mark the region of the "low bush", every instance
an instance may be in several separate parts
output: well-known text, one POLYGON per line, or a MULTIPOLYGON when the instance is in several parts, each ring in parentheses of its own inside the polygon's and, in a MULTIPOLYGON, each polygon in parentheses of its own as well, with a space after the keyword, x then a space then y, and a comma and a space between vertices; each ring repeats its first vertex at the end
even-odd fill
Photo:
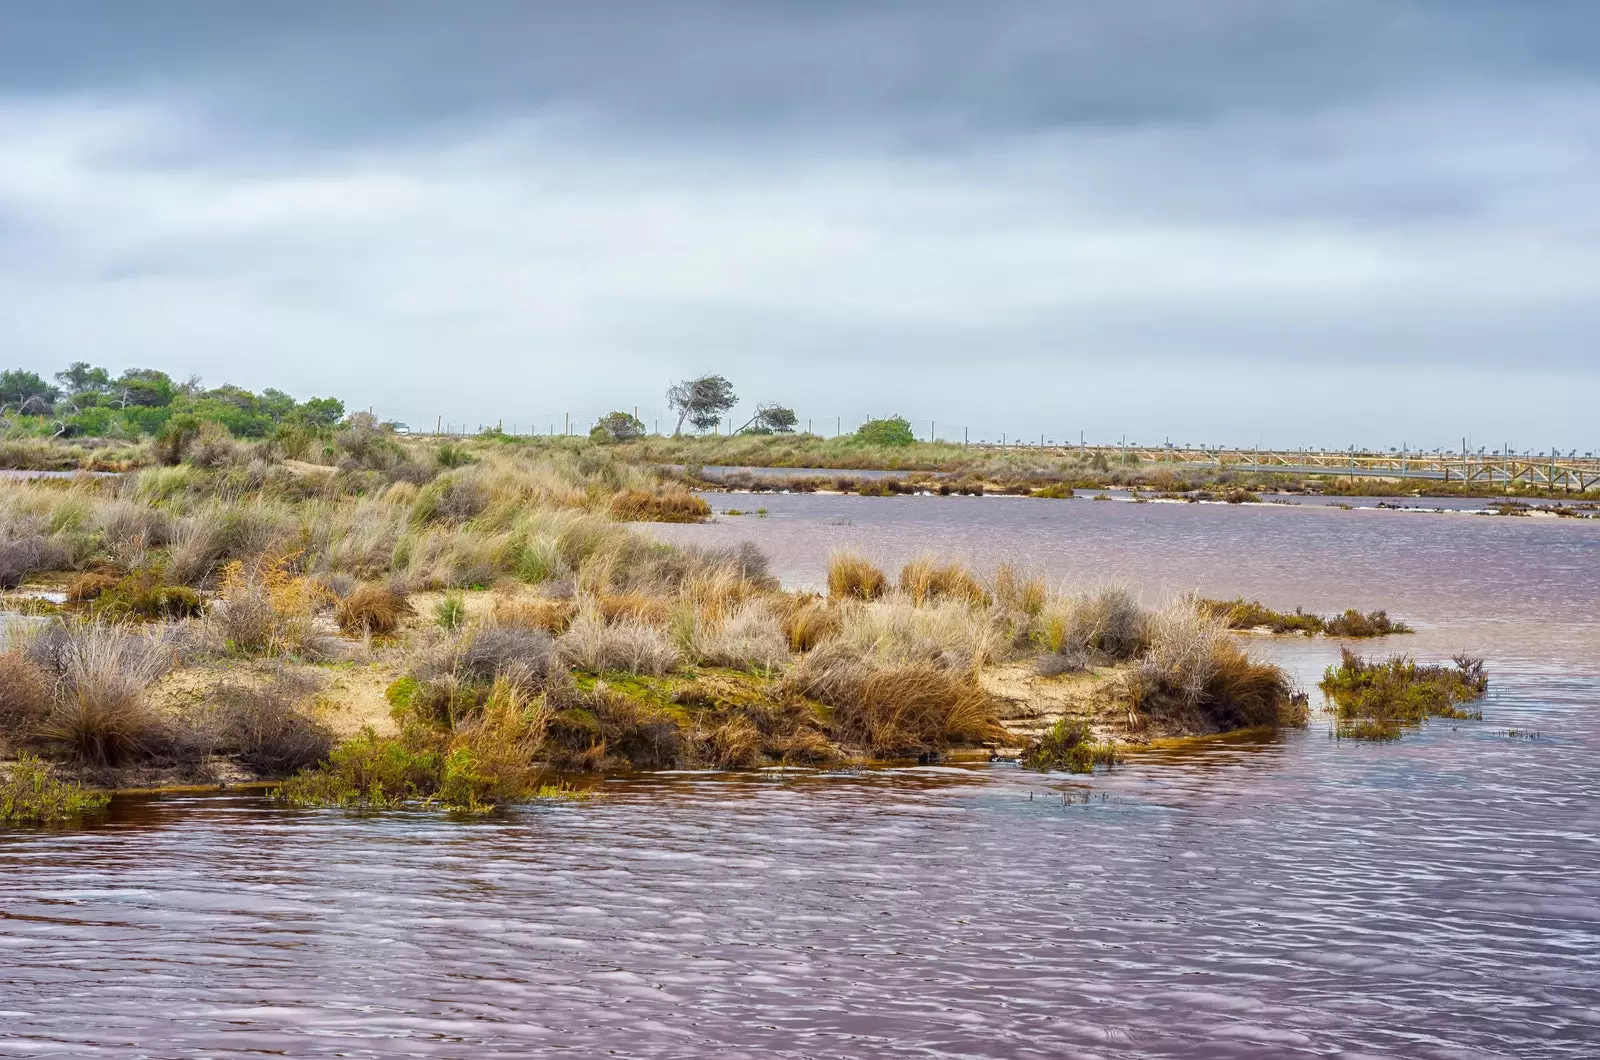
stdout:
POLYGON ((390 689, 389 696, 396 718, 403 723, 416 720, 442 730, 453 730, 478 713, 497 687, 527 699, 556 687, 566 676, 553 640, 544 630, 515 626, 486 626, 474 628, 443 642, 421 656, 403 679, 390 689))
POLYGON ((71 561, 71 554, 63 542, 37 534, 26 534, 13 537, 0 536, 0 590, 16 589, 31 575, 67 568, 71 561))
POLYGON ((888 580, 882 571, 857 553, 837 552, 829 557, 827 576, 829 597, 844 599, 874 600, 883 596, 888 590, 888 580))
POLYGON ((69 583, 66 591, 67 601, 71 603, 89 603, 94 601, 103 593, 116 587, 121 580, 119 575, 106 570, 90 570, 78 574, 69 583))
POLYGON ((457 812, 482 813, 540 795, 538 754, 547 718, 543 706, 529 705, 506 683, 498 682, 482 710, 449 730, 407 725, 397 737, 384 738, 368 727, 360 736, 333 749, 324 767, 299 773, 275 792, 282 801, 301 806, 339 806, 370 809, 393 807, 417 800, 457 812))
POLYGON ((1325 620, 1325 631, 1329 636, 1347 638, 1368 638, 1398 634, 1413 633, 1413 629, 1404 623, 1390 619, 1386 612, 1381 610, 1365 613, 1349 608, 1344 613, 1325 620))
POLYGON ((1326 623, 1320 616, 1306 613, 1297 608, 1293 613, 1279 612, 1266 607, 1258 601, 1246 601, 1242 598, 1226 601, 1197 598, 1194 605, 1208 614, 1220 617, 1230 629, 1243 630, 1267 629, 1276 634, 1303 633, 1308 636, 1325 631, 1326 623))
POLYGON ((341 631, 350 636, 386 636, 394 634, 399 628, 402 620, 413 613, 413 609, 403 592, 386 583, 368 582, 358 586, 340 601, 335 610, 335 618, 341 631))
POLYGON ((231 750, 257 775, 280 778, 317 765, 326 759, 334 747, 334 733, 302 708, 303 702, 316 690, 316 683, 279 676, 261 687, 231 681, 218 686, 212 698, 219 749, 231 750))
MULTIPOLYGON (((198 616, 203 612, 203 601, 199 594, 186 586, 167 584, 161 570, 147 568, 132 573, 101 590, 93 597, 92 609, 95 616, 113 619, 136 618, 155 620, 176 620, 198 616)), ((72 586, 79 594, 91 591, 95 586, 79 584, 80 578, 72 586)), ((94 578, 92 574, 82 577, 94 578)))
POLYGON ((1482 660, 1464 655, 1455 657, 1452 665, 1420 665, 1408 656, 1397 655, 1380 662, 1371 662, 1345 649, 1338 666, 1328 668, 1319 686, 1330 701, 1338 721, 1338 734, 1354 738, 1393 739, 1399 736, 1400 726, 1415 725, 1429 718, 1482 719, 1482 710, 1465 705, 1481 699, 1489 687, 1482 660))
POLYGON ((1150 623, 1151 646, 1128 677, 1127 688, 1134 707, 1146 713, 1164 716, 1187 716, 1215 732, 1255 726, 1292 726, 1306 723, 1305 698, 1295 693, 1285 672, 1277 666, 1253 661, 1234 643, 1223 620, 1196 607, 1189 601, 1178 601, 1154 615, 1150 623))
POLYGON ((109 793, 87 790, 76 784, 62 781, 55 777, 50 766, 34 756, 22 753, 0 777, 0 823, 59 823, 75 820, 89 813, 103 809, 110 801, 109 793))
POLYGON ((224 570, 221 599, 206 615, 207 633, 218 650, 251 655, 300 657, 314 662, 333 658, 339 650, 337 639, 318 630, 315 619, 317 610, 328 602, 328 591, 316 581, 297 575, 281 560, 261 563, 249 568, 235 561, 224 570))
POLYGON ((1095 765, 1113 766, 1120 760, 1114 743, 1094 741, 1092 732, 1084 722, 1063 717, 1031 743, 1024 751, 1020 760, 1024 768, 1042 771, 1064 771, 1080 774, 1092 773, 1095 765))
POLYGON ((1351 609, 1330 618, 1304 612, 1298 608, 1291 613, 1272 610, 1259 602, 1240 599, 1225 601, 1197 598, 1194 604, 1205 612, 1222 618, 1231 629, 1246 630, 1266 629, 1275 634, 1301 633, 1308 636, 1323 633, 1333 637, 1366 638, 1414 632, 1404 623, 1390 619, 1385 611, 1361 612, 1351 609))

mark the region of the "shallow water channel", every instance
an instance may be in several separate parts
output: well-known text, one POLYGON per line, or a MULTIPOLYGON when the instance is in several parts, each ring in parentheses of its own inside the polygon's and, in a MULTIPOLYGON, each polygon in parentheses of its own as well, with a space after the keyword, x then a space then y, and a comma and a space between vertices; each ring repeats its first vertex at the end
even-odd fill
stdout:
MULTIPOLYGON (((892 563, 928 548, 989 563, 1004 557, 1076 582, 1121 576, 1152 596, 1193 588, 1315 609, 1387 607, 1421 632, 1386 644, 1432 658, 1461 648, 1485 653, 1493 681, 1483 723, 1443 722, 1388 746, 1331 741, 1322 720, 1302 732, 1145 755, 1095 778, 1032 775, 1005 764, 832 775, 788 773, 619 777, 598 802, 534 806, 490 821, 276 809, 253 795, 122 799, 88 830, 0 832, 0 1056, 617 1056, 1595 1057, 1600 1047, 1600 524, 1389 512, 1003 499, 764 496, 769 515, 655 531, 679 541, 758 541, 791 585, 817 581, 829 549, 848 544, 892 563)), ((1334 642, 1256 641, 1309 687, 1338 649, 1334 642)))

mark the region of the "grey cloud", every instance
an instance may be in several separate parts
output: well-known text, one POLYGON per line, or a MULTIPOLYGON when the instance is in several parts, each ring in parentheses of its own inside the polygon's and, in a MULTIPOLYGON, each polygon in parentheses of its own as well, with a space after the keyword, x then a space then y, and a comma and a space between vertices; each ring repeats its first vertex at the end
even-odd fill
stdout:
POLYGON ((975 3, 970 0, 518 3, 61 1, 6 5, 0 49, 0 311, 16 354, 42 369, 79 356, 370 400, 411 421, 554 417, 575 407, 650 403, 676 373, 726 369, 750 398, 782 396, 820 417, 900 409, 999 429, 1191 430, 1257 416, 1284 441, 1349 442, 1342 434, 1562 423, 1578 445, 1600 387, 1600 232, 1590 200, 1600 177, 1600 9, 1589 3, 1464 0, 1095 0, 975 3), (1509 407, 1493 378, 1513 379, 1509 357, 1565 380, 1540 407, 1509 407), (1434 389, 1441 401, 1410 412, 1372 394, 1374 381, 1434 389), (1272 390, 1326 397, 1326 409, 1259 411, 1272 390))

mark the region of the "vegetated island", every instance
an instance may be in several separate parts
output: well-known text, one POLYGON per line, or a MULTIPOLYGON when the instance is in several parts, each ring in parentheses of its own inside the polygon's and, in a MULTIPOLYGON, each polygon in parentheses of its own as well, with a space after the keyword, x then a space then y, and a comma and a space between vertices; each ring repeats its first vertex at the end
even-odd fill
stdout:
MULTIPOLYGON (((710 515, 706 502, 617 446, 537 444, 497 433, 465 444, 406 438, 363 412, 329 423, 287 399, 272 430, 257 438, 197 412, 172 412, 152 435, 119 441, 123 474, 0 482, 0 608, 14 612, 0 656, 0 818, 71 819, 103 803, 99 788, 278 779, 280 797, 293 804, 379 806, 420 800, 463 812, 572 793, 558 775, 688 766, 837 765, 968 753, 1017 754, 1034 767, 1088 770, 1151 740, 1261 726, 1304 725, 1308 706, 1279 668, 1250 659, 1222 616, 1186 599, 1151 612, 1118 588, 1063 594, 1008 568, 986 581, 931 556, 911 562, 893 579, 858 556, 833 557, 826 596, 781 591, 756 550, 667 547, 624 525, 629 521, 697 521, 710 515)), ((105 449, 81 440, 28 440, 31 451, 105 449)))

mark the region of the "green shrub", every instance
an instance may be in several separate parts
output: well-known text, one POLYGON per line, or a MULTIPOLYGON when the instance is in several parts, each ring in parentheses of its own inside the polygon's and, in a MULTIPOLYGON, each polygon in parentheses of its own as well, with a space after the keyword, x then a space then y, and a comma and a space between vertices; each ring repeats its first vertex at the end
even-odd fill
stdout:
POLYGON ((870 420, 857 429, 855 436, 856 440, 864 444, 899 447, 912 445, 916 440, 910 422, 902 416, 896 415, 886 418, 870 420))
POLYGON ((1338 720, 1338 734, 1349 738, 1376 739, 1397 739, 1402 725, 1416 725, 1431 717, 1478 720, 1483 716, 1480 709, 1464 706, 1482 698, 1489 684, 1481 660, 1463 655, 1455 657, 1452 665, 1420 665, 1408 656, 1397 655, 1381 662, 1370 662, 1345 649, 1338 667, 1328 667, 1319 687, 1326 693, 1338 720))
POLYGON ((1114 743, 1094 741, 1087 723, 1063 717, 1025 749, 1021 757, 1021 764, 1026 768, 1041 771, 1063 770, 1074 773, 1085 774, 1092 773, 1095 765, 1102 764, 1111 767, 1120 760, 1114 743))
POLYGON ((464 595, 459 591, 449 591, 443 597, 434 607, 434 617, 439 626, 447 630, 457 630, 466 623, 466 605, 464 595))
POLYGON ((36 757, 24 753, 12 764, 9 774, 0 780, 0 823, 51 823, 78 819, 87 813, 103 809, 109 802, 110 794, 85 789, 78 785, 57 779, 48 765, 36 757))

